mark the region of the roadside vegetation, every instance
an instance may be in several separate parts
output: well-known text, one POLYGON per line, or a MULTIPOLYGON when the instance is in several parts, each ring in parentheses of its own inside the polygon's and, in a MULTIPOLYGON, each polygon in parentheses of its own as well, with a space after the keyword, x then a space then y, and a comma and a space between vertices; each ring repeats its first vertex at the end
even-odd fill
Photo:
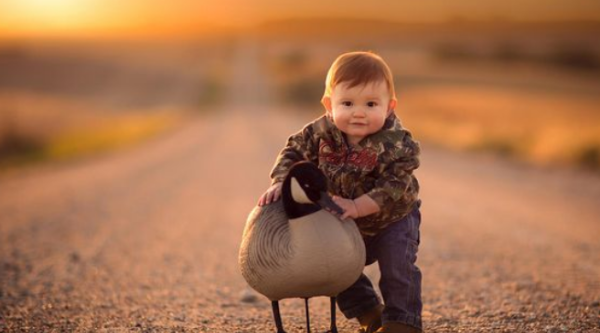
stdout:
POLYGON ((0 147, 0 171, 45 162, 73 160, 81 157, 123 149, 174 129, 192 117, 207 113, 220 103, 223 97, 224 81, 229 69, 227 63, 231 50, 218 42, 191 43, 139 42, 130 44, 70 42, 62 44, 26 43, 0 44, 0 147))
POLYGON ((97 112, 90 111, 77 113, 69 109, 76 107, 64 101, 48 100, 38 97, 31 97, 31 101, 26 101, 23 96, 18 97, 20 108, 13 109, 6 96, 0 96, 0 101, 3 106, 0 110, 0 171, 41 162, 70 160, 96 154, 123 149, 173 129, 190 116, 181 112, 139 110, 116 113, 97 112), (27 105, 36 105, 30 110, 27 105))

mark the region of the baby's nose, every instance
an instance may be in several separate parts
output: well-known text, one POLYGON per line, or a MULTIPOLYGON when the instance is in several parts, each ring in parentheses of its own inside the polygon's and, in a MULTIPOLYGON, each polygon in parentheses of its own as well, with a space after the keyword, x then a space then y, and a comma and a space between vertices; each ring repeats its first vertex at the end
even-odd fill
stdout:
POLYGON ((366 113, 364 110, 360 109, 359 109, 354 112, 353 116, 358 117, 365 117, 366 113))

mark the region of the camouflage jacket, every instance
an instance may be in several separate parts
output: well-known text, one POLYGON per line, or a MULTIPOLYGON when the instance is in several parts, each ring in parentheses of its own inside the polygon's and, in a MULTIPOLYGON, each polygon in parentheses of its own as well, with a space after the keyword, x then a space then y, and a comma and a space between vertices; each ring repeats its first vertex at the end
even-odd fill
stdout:
POLYGON ((402 127, 398 118, 393 114, 386 119, 382 130, 365 138, 356 146, 349 146, 344 135, 325 115, 308 124, 299 132, 289 137, 286 147, 280 153, 271 172, 272 184, 283 181, 291 165, 302 160, 308 160, 318 165, 328 178, 331 192, 344 198, 353 199, 366 194, 380 206, 380 212, 356 219, 357 224, 363 235, 375 235, 380 230, 408 214, 418 200, 419 184, 413 172, 419 165, 420 146, 412 137, 411 133, 402 127))

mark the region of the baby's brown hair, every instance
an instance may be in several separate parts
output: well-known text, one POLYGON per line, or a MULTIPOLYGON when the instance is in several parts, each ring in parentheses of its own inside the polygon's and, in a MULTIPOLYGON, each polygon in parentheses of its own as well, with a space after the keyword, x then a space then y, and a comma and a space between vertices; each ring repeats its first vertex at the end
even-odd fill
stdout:
POLYGON ((340 83, 347 82, 349 88, 362 84, 366 84, 383 80, 386 82, 391 99, 396 98, 392 73, 390 69, 383 59, 378 55, 369 51, 359 51, 341 54, 333 63, 329 69, 325 83, 325 88, 324 97, 329 97, 333 89, 340 83))

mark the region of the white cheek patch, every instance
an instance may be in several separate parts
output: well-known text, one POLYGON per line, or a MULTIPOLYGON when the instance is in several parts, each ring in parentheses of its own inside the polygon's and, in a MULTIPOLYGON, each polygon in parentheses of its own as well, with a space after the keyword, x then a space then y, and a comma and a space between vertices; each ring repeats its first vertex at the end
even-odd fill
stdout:
POLYGON ((307 196, 305 192, 300 185, 296 179, 296 178, 292 177, 291 180, 291 192, 293 200, 297 202, 298 203, 302 203, 309 204, 313 202, 307 197, 307 196))

